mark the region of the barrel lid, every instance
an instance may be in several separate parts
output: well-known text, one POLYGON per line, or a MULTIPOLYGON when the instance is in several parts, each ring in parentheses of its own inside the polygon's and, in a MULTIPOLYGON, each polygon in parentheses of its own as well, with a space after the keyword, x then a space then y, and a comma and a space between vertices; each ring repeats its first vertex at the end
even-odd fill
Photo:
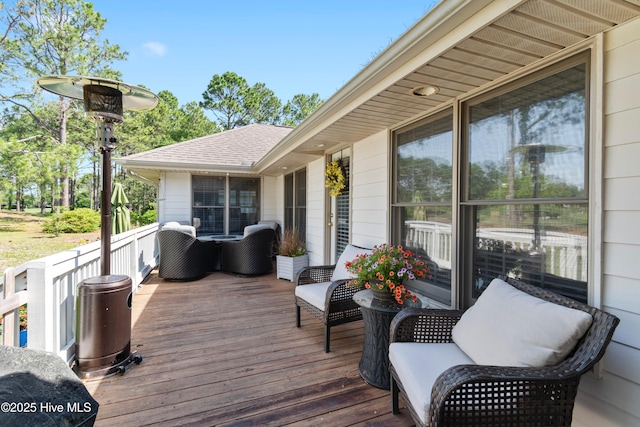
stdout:
POLYGON ((90 287, 95 290, 104 289, 113 290, 125 287, 130 287, 132 282, 130 277, 123 275, 105 275, 84 279, 79 285, 79 287, 90 287))

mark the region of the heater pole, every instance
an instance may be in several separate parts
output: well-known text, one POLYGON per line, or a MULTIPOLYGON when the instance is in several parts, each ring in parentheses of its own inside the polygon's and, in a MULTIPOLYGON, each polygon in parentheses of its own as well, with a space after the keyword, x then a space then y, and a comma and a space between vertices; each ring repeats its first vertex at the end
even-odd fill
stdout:
POLYGON ((114 147, 116 140, 112 135, 113 130, 112 123, 104 122, 99 123, 100 138, 102 145, 100 149, 102 157, 102 183, 101 208, 101 276, 110 276, 111 222, 111 183, 112 179, 111 160, 111 152, 114 147))

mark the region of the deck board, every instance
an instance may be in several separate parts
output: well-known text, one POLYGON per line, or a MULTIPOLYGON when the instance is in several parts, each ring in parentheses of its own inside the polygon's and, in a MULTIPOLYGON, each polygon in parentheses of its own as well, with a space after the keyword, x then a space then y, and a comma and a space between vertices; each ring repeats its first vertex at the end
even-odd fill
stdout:
POLYGON ((154 272, 134 296, 132 312, 132 346, 143 358, 143 363, 128 369, 125 375, 86 382, 87 387, 100 405, 96 426, 130 425, 197 426, 299 426, 320 425, 343 426, 409 426, 414 425, 406 409, 401 415, 391 415, 389 392, 368 385, 360 378, 357 368, 363 345, 363 326, 361 321, 332 328, 331 354, 323 352, 323 325, 303 311, 301 328, 295 328, 295 302, 292 283, 271 275, 248 278, 217 272, 194 282, 164 282, 154 272))

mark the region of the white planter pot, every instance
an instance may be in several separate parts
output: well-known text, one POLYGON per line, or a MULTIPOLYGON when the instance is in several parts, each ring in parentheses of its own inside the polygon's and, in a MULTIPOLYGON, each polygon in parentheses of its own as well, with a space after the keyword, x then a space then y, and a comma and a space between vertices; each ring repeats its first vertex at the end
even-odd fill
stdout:
POLYGON ((290 257, 279 255, 277 255, 277 261, 276 265, 277 275, 278 278, 286 279, 293 282, 299 270, 303 268, 308 266, 308 254, 296 257, 290 257))

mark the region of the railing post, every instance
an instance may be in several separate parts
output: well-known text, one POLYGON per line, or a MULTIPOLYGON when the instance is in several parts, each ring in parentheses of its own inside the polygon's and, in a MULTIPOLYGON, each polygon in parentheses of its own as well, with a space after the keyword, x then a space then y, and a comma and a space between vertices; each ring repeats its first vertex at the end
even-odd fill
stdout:
POLYGON ((57 306, 55 302, 52 272, 52 268, 45 262, 38 261, 27 263, 29 326, 28 348, 58 353, 58 347, 54 344, 60 341, 59 320, 56 312, 57 306))
MULTIPOLYGON (((7 346, 15 346, 15 342, 19 342, 19 333, 16 326, 16 318, 19 318, 19 308, 5 314, 3 318, 2 325, 3 330, 2 331, 3 344, 7 346)), ((15 294, 15 272, 14 268, 7 268, 4 272, 3 298, 5 301, 11 299, 15 294)))
POLYGON ((132 247, 130 253, 131 253, 130 262, 130 270, 132 274, 133 288, 133 293, 137 292, 138 286, 142 279, 140 269, 138 268, 139 244, 139 232, 136 230, 131 243, 132 247))

